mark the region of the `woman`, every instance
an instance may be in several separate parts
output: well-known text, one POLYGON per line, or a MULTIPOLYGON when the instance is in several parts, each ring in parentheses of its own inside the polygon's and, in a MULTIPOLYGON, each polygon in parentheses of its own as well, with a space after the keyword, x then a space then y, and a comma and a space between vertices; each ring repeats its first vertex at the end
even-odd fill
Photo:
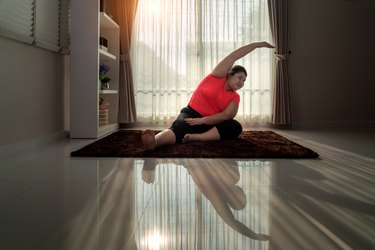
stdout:
POLYGON ((157 147, 165 145, 191 141, 204 141, 230 139, 236 138, 241 134, 242 130, 241 124, 233 119, 237 114, 240 98, 236 91, 242 88, 247 76, 246 70, 241 66, 233 66, 234 62, 258 48, 275 48, 267 42, 257 42, 242 47, 232 52, 221 61, 213 70, 210 74, 203 79, 194 92, 187 107, 183 108, 177 118, 170 127, 155 135, 155 131, 147 130, 142 133, 142 137, 143 145, 145 150, 153 150, 157 147))

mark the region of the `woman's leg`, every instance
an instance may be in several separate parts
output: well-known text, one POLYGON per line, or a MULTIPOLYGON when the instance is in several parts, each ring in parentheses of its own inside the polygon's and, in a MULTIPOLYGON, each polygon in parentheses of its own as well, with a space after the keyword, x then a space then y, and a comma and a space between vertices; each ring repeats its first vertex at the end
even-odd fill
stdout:
POLYGON ((143 144, 145 150, 153 150, 157 147, 164 145, 174 144, 176 142, 176 138, 175 134, 172 130, 168 129, 166 129, 161 132, 155 135, 155 131, 151 130, 147 130, 143 132, 142 136, 142 140, 143 144))
POLYGON ((208 141, 217 140, 234 139, 238 137, 241 133, 242 132, 242 128, 241 124, 237 121, 232 119, 232 120, 225 121, 208 130, 207 132, 190 134, 190 133, 185 135, 183 141, 183 142, 194 141, 208 141))
POLYGON ((216 127, 213 127, 207 131, 203 133, 185 134, 184 139, 183 137, 183 142, 194 141, 207 141, 220 140, 220 135, 216 127))
POLYGON ((205 132, 211 129, 214 126, 208 125, 200 125, 192 126, 186 123, 185 120, 187 118, 195 118, 202 117, 202 115, 201 115, 194 110, 189 107, 188 107, 181 109, 181 112, 177 118, 173 123, 170 128, 174 133, 176 137, 176 143, 180 143, 183 142, 186 134, 200 134, 205 132))
POLYGON ((151 130, 147 130, 142 133, 142 139, 144 150, 148 151, 153 150, 157 147, 164 145, 174 144, 180 140, 182 140, 183 136, 186 132, 184 132, 188 126, 184 121, 185 118, 188 117, 188 108, 183 108, 177 118, 173 123, 169 129, 166 129, 155 135, 155 131, 151 130))

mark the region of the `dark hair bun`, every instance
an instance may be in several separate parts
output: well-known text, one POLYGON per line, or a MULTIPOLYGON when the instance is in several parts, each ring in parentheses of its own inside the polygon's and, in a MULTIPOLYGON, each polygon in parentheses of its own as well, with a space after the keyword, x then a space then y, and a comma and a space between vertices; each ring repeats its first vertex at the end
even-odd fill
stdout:
POLYGON ((236 65, 232 67, 228 73, 229 76, 233 76, 234 74, 242 72, 247 76, 247 72, 245 68, 244 67, 239 65, 236 65))

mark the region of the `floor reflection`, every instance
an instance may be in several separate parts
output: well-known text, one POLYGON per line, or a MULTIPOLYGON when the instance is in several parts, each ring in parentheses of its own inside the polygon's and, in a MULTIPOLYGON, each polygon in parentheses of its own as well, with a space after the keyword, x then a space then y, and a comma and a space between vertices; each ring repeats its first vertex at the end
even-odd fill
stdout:
POLYGON ((269 178, 266 173, 270 169, 271 162, 253 161, 241 161, 218 159, 182 159, 172 160, 147 159, 136 161, 135 215, 138 222, 138 226, 135 232, 135 240, 141 249, 268 249, 269 220, 269 178))

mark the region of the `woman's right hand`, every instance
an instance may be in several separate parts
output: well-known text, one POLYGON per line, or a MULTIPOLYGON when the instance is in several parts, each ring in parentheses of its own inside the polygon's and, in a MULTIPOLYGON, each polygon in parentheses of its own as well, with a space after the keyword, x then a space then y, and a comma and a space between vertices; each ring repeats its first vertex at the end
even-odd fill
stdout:
POLYGON ((201 118, 187 118, 183 120, 188 124, 192 126, 197 125, 202 125, 204 124, 204 120, 203 117, 201 118))
POLYGON ((267 42, 263 41, 264 42, 260 42, 256 43, 258 48, 275 48, 275 47, 267 42))

